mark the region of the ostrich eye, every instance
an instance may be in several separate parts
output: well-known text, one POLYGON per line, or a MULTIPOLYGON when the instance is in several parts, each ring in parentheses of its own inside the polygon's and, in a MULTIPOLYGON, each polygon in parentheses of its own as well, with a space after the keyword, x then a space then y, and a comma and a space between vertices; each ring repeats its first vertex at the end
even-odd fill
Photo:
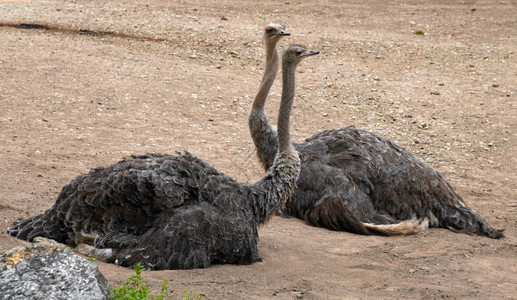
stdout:
POLYGON ((300 55, 304 52, 300 49, 298 49, 296 52, 297 55, 300 55))
POLYGON ((274 30, 275 29, 269 28, 265 31, 268 33, 272 33, 274 30))

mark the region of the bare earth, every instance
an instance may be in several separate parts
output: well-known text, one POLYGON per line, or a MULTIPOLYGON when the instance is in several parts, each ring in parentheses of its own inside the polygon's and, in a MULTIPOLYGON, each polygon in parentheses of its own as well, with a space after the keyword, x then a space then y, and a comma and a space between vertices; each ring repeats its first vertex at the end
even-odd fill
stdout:
MULTIPOLYGON (((204 0, 198 1, 136 1, 0 0, 0 168, 2 175, 0 183, 0 250, 27 244, 7 235, 6 230, 16 219, 29 217, 51 207, 62 186, 74 177, 94 167, 111 164, 133 153, 190 151, 242 182, 254 182, 262 176, 247 126, 247 114, 261 78, 265 59, 261 36, 263 27, 270 22, 282 22, 293 35, 282 42, 308 44, 322 53, 302 63, 298 70, 297 95, 292 118, 293 139, 300 141, 321 130, 350 125, 374 131, 406 147, 442 173, 470 205, 497 228, 505 228, 506 238, 499 240, 453 233, 443 229, 431 229, 417 236, 393 237, 363 236, 306 226, 301 220, 276 218, 259 230, 262 262, 247 266, 221 265, 205 269, 170 271, 145 271, 144 276, 155 291, 165 277, 170 281, 171 297, 178 300, 186 289, 204 294, 207 299, 461 298, 517 299, 517 34, 517 0, 488 1, 303 1, 299 0, 271 1, 204 0), (28 29, 19 23, 44 24, 48 29, 28 29)), ((113 285, 122 283, 134 271, 97 261, 98 266, 113 285)), ((271 92, 267 110, 275 124, 280 92, 280 75, 271 92)))

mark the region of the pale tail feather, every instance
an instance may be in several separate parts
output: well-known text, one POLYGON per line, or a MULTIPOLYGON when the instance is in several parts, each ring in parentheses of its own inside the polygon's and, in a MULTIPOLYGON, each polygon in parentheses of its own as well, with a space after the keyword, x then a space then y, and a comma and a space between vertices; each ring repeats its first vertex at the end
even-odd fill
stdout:
POLYGON ((370 223, 363 223, 366 228, 371 231, 386 235, 408 235, 417 234, 425 230, 429 227, 429 221, 427 217, 423 219, 412 219, 393 224, 378 225, 370 223))

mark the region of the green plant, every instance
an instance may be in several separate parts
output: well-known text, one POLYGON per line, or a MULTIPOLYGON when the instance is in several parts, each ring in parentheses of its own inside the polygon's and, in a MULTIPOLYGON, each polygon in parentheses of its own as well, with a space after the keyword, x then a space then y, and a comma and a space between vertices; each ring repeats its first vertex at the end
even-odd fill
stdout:
POLYGON ((157 300, 164 300, 166 295, 167 294, 169 289, 168 286, 168 282, 166 278, 164 278, 162 283, 160 293, 154 298, 157 300))
MULTIPOLYGON (((109 299, 116 300, 146 300, 150 299, 157 300, 164 300, 169 290, 168 281, 164 278, 159 294, 155 296, 150 296, 150 292, 149 288, 145 285, 145 281, 141 274, 144 267, 138 263, 134 268, 135 274, 130 276, 125 282, 122 286, 110 288, 110 289, 113 294, 109 299)), ((189 290, 185 290, 182 300, 202 300, 204 294, 198 294, 189 290)))
POLYGON ((203 294, 197 294, 194 292, 187 290, 185 290, 185 292, 183 296, 183 300, 202 300, 203 294))
POLYGON ((138 264, 133 268, 136 274, 130 276, 122 286, 111 288, 110 289, 113 294, 109 299, 118 300, 145 300, 149 299, 164 300, 168 291, 168 282, 165 278, 162 284, 160 293, 154 297, 150 297, 150 292, 149 288, 145 285, 145 281, 141 274, 143 269, 144 269, 142 265, 138 264))
POLYGON ((96 258, 92 256, 90 256, 90 258, 89 256, 87 260, 91 262, 97 261, 96 260, 96 258))
POLYGON ((424 35, 425 34, 424 31, 420 30, 416 30, 415 33, 417 35, 424 35))

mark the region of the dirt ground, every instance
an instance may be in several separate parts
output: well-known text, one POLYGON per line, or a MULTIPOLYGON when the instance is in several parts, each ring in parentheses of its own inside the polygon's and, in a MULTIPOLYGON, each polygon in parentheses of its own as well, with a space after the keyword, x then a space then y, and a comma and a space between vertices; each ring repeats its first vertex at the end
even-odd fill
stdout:
MULTIPOLYGON (((505 228, 505 239, 495 240, 432 228, 417 236, 395 237, 362 236, 307 226, 301 220, 276 218, 259 230, 262 262, 247 266, 221 265, 205 269, 170 271, 145 271, 144 276, 155 291, 166 277, 170 282, 171 298, 180 299, 186 288, 205 295, 205 299, 472 298, 517 299, 517 34, 517 0, 486 1, 303 1, 299 0, 271 1, 206 0, 194 1, 142 1, 0 0, 0 171, 0 250, 26 244, 7 235, 6 228, 15 221, 50 209, 61 187, 74 177, 95 167, 113 163, 130 154, 189 150, 241 182, 254 182, 262 176, 247 126, 247 114, 261 78, 265 59, 261 35, 264 26, 271 22, 283 23, 292 34, 281 43, 303 43, 321 51, 319 56, 304 61, 298 69, 297 93, 292 119, 293 140, 300 141, 321 130, 350 125, 374 131, 411 150, 443 174, 469 204, 497 228, 505 228), (20 23, 45 25, 37 28, 20 23)), ((134 271, 97 261, 98 266, 112 284, 122 283, 134 271)), ((280 75, 272 90, 267 107, 275 124, 280 92, 280 75)))

